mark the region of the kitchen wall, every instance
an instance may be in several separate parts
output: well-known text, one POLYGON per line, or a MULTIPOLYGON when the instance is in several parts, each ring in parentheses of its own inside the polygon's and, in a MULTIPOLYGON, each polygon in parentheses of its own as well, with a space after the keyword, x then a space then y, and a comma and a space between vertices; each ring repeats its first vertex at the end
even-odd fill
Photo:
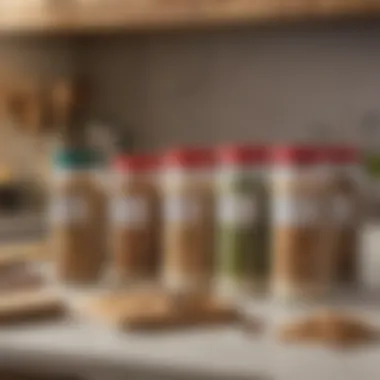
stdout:
POLYGON ((333 139, 357 140, 360 134, 359 127, 367 113, 373 110, 380 112, 380 26, 373 23, 339 23, 306 25, 255 27, 224 31, 168 33, 154 35, 83 37, 79 39, 35 37, 0 38, 0 73, 28 71, 47 78, 69 75, 79 72, 88 78, 92 84, 93 100, 87 111, 89 119, 101 118, 131 129, 140 149, 162 148, 172 144, 211 144, 228 140, 251 140, 306 139, 316 135, 316 126, 327 125, 333 139))
POLYGON ((28 74, 36 77, 51 78, 72 73, 75 71, 76 58, 76 50, 71 47, 75 46, 72 39, 61 37, 44 37, 43 35, 34 37, 21 36, 15 37, 7 37, 3 35, 0 38, 0 54, 1 58, 0 65, 0 79, 5 75, 21 75, 28 74))
POLYGON ((137 137, 138 146, 144 149, 159 148, 178 143, 195 144, 208 144, 229 140, 251 140, 306 139, 316 135, 316 126, 328 125, 331 138, 355 141, 361 133, 357 130, 368 112, 380 110, 380 26, 370 23, 341 23, 333 25, 326 24, 271 27, 255 27, 233 31, 132 36, 107 36, 85 41, 81 47, 82 70, 93 80, 95 96, 89 115, 106 117, 132 127, 137 137))

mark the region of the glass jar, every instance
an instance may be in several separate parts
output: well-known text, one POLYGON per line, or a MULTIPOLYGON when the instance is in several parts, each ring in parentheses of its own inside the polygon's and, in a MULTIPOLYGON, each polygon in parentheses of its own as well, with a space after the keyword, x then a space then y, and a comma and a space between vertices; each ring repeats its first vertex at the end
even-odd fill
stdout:
POLYGON ((114 183, 112 194, 110 219, 111 225, 111 243, 113 254, 114 272, 118 280, 130 282, 144 282, 153 280, 157 276, 158 254, 158 229, 159 223, 157 183, 157 171, 159 163, 157 157, 145 155, 121 156, 115 160, 114 171, 114 183))
POLYGON ((213 152, 206 149, 180 149, 168 153, 164 156, 163 163, 162 187, 163 193, 163 280, 167 289, 176 292, 197 292, 209 288, 212 273, 213 261, 214 221, 214 205, 213 182, 214 158, 213 152))
POLYGON ((268 151, 265 147, 257 146, 227 146, 218 150, 218 162, 219 160, 217 195, 217 249, 216 253, 218 273, 218 288, 223 294, 232 295, 244 293, 248 291, 261 291, 267 280, 269 260, 268 249, 268 191, 266 171, 268 164, 268 151))
POLYGON ((358 239, 364 210, 363 183, 362 171, 360 165, 359 151, 355 146, 331 146, 327 148, 327 153, 331 168, 332 193, 330 209, 330 217, 333 221, 333 225, 330 232, 335 234, 334 253, 335 260, 333 277, 335 283, 346 286, 353 286, 358 284, 359 278, 359 243, 358 239))
POLYGON ((106 256, 106 198, 99 169, 99 159, 92 150, 79 149, 64 149, 57 152, 55 159, 51 206, 50 212, 51 220, 52 248, 55 255, 58 279, 68 282, 88 283, 97 281, 101 275, 106 256))
POLYGON ((319 242, 323 223, 321 209, 323 202, 322 194, 327 183, 325 171, 321 165, 321 156, 315 147, 307 146, 279 146, 272 149, 273 170, 271 183, 272 201, 272 216, 273 292, 276 297, 286 299, 307 299, 322 295, 326 290, 326 268, 331 257, 321 251, 319 242))
POLYGON ((380 115, 376 112, 370 112, 364 116, 360 129, 360 133, 357 139, 360 143, 361 147, 363 168, 366 175, 366 184, 365 193, 363 193, 366 203, 365 207, 366 217, 370 220, 372 224, 378 224, 378 220, 380 219, 380 141, 380 115))

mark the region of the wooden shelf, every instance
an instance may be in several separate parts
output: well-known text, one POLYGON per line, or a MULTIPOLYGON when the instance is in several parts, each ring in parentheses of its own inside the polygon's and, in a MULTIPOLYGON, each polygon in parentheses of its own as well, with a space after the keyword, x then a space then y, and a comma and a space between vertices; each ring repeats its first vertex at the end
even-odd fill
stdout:
POLYGON ((121 30, 138 31, 164 29, 189 28, 201 26, 214 26, 247 24, 256 22, 317 19, 348 17, 360 17, 380 15, 380 1, 376 0, 55 0, 35 1, 25 0, 25 5, 20 5, 21 1, 11 2, 7 5, 0 4, 0 33, 22 32, 100 32, 110 30, 121 30))

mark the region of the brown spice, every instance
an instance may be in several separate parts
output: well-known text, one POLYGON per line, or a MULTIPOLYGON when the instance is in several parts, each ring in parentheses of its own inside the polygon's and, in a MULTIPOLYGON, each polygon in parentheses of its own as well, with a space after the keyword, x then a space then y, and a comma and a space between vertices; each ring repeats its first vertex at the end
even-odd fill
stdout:
POLYGON ((325 185, 319 164, 317 151, 313 148, 304 146, 297 147, 279 147, 273 151, 276 168, 273 178, 273 246, 273 273, 274 291, 277 296, 288 298, 299 297, 306 297, 320 295, 326 291, 326 270, 329 258, 328 252, 320 249, 320 234, 322 214, 321 209, 325 185))
POLYGON ((213 263, 214 223, 214 195, 210 173, 213 162, 212 154, 207 150, 185 150, 168 154, 166 162, 168 166, 164 176, 164 183, 163 194, 164 198, 163 263, 164 282, 168 288, 174 291, 197 291, 206 288, 210 285, 213 263))
POLYGON ((316 314, 286 325, 281 327, 279 331, 279 339, 283 341, 292 342, 316 342, 336 346, 349 346, 373 341, 379 335, 373 327, 359 319, 353 316, 341 314, 331 310, 325 310, 316 314))
MULTIPOLYGON (((120 184, 116 189, 114 196, 114 209, 112 215, 113 222, 112 235, 112 241, 114 260, 114 265, 116 274, 119 279, 134 280, 144 280, 153 278, 157 274, 158 266, 158 243, 159 221, 159 209, 158 194, 155 179, 152 172, 148 173, 143 169, 153 169, 150 165, 136 172, 124 171, 117 174, 121 176, 120 184)), ((131 164, 137 160, 141 160, 143 157, 130 157, 124 159, 124 164, 131 164)))
POLYGON ((335 275, 338 282, 346 284, 357 284, 358 280, 359 265, 358 260, 358 231, 360 224, 360 217, 359 213, 360 205, 360 201, 358 191, 353 183, 347 178, 340 178, 340 180, 337 184, 346 198, 346 201, 351 208, 351 212, 350 219, 344 223, 339 225, 337 237, 337 245, 335 275))
POLYGON ((101 186, 93 177, 90 173, 84 173, 70 178, 60 185, 55 196, 57 202, 64 202, 62 207, 67 208, 66 213, 77 212, 79 210, 69 210, 75 207, 84 208, 80 211, 83 215, 78 215, 75 219, 66 219, 56 220, 52 230, 52 239, 53 249, 56 254, 58 277, 64 281, 75 282, 91 282, 97 280, 101 273, 106 256, 106 239, 105 235, 106 225, 106 202, 105 195, 101 186))
POLYGON ((358 151, 355 147, 349 146, 331 146, 326 149, 327 153, 327 157, 331 166, 330 173, 330 181, 331 195, 329 200, 327 200, 328 210, 325 220, 329 222, 329 229, 322 238, 330 236, 330 249, 332 249, 333 264, 332 279, 336 282, 347 285, 355 285, 358 281, 358 230, 360 227, 361 217, 361 213, 364 207, 360 192, 360 184, 358 180, 359 169, 358 162, 358 151))
POLYGON ((177 280, 173 282, 181 283, 186 287, 191 287, 205 284, 210 279, 212 264, 212 249, 213 243, 212 239, 213 219, 213 200, 210 188, 204 187, 198 187, 181 194, 182 199, 181 202, 188 203, 188 205, 194 205, 197 214, 194 220, 167 220, 165 224, 164 249, 165 254, 164 259, 165 271, 168 277, 177 280))
POLYGON ((104 295, 90 302, 83 310, 88 316, 121 328, 142 330, 140 329, 157 329, 173 327, 182 327, 203 324, 213 324, 233 322, 238 319, 238 315, 235 309, 229 305, 207 294, 201 295, 188 295, 176 296, 163 292, 154 290, 150 291, 136 291, 125 293, 123 292, 104 295))

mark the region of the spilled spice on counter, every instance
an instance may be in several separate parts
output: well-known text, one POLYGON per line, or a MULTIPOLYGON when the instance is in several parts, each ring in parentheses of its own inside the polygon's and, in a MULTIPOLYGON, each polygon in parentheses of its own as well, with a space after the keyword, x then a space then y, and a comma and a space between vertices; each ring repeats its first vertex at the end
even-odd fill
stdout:
POLYGON ((361 344, 373 342, 378 338, 379 334, 378 330, 366 322, 355 316, 350 315, 327 309, 320 312, 297 321, 292 322, 281 327, 278 333, 279 339, 286 342, 303 343, 308 342, 312 342, 341 347, 350 347, 361 344))
POLYGON ((206 293, 189 294, 183 295, 174 294, 155 289, 149 290, 123 291, 97 296, 84 305, 80 305, 80 312, 86 317, 92 320, 95 320, 113 327, 134 331, 148 331, 175 328, 182 328, 203 325, 208 325, 229 324, 237 321, 239 317, 237 311, 233 306, 206 293))

